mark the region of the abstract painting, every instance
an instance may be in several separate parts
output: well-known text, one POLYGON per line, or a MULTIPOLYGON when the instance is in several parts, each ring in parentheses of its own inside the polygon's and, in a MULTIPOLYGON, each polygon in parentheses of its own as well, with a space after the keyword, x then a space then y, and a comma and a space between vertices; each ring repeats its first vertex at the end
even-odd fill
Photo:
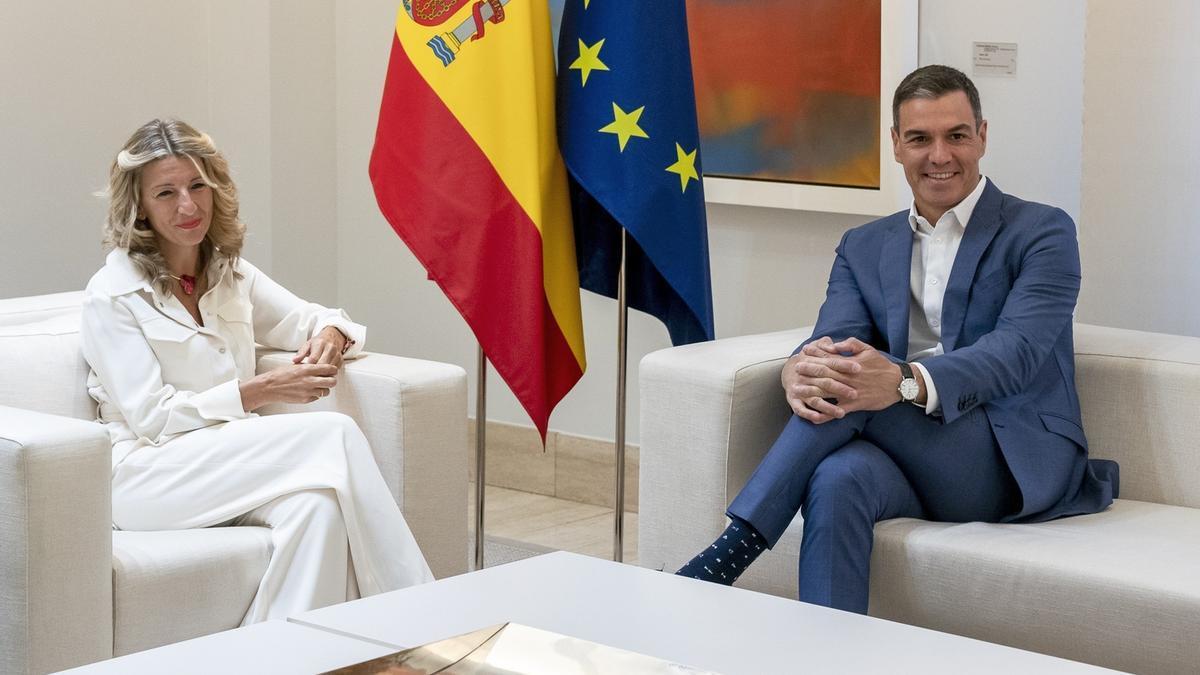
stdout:
POLYGON ((705 175, 875 189, 880 186, 880 64, 881 0, 687 0, 690 39, 705 175))

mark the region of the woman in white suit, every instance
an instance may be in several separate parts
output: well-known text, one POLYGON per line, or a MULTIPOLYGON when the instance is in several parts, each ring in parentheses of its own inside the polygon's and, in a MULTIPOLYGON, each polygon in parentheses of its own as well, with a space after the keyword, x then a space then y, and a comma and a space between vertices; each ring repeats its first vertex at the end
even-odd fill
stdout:
POLYGON ((330 394, 343 361, 361 351, 366 331, 340 311, 301 300, 239 257, 245 228, 238 218, 238 197, 225 160, 208 136, 177 120, 153 120, 137 130, 111 164, 104 243, 113 250, 86 288, 82 316, 82 347, 91 369, 88 385, 113 442, 112 493, 114 526, 132 530, 197 528, 222 524, 264 524, 272 529, 273 555, 243 625, 432 580, 429 569, 383 479, 362 433, 350 417, 325 411, 260 417, 253 411, 272 403, 308 403, 330 394), (292 366, 255 375, 255 343, 296 352, 292 366))

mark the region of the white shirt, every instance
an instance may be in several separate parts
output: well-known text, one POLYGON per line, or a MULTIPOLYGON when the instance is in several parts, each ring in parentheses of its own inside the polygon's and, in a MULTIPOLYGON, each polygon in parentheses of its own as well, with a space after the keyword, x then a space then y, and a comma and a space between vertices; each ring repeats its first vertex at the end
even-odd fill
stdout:
POLYGON ((174 294, 159 295, 122 249, 109 253, 105 266, 92 277, 85 290, 81 319, 81 347, 90 368, 88 392, 98 403, 99 422, 105 424, 114 446, 113 467, 139 446, 161 444, 187 431, 254 415, 243 409, 238 382, 256 374, 255 342, 277 349, 296 350, 310 337, 332 325, 355 341, 345 356, 350 359, 362 350, 366 328, 351 321, 344 312, 301 300, 244 260, 237 261, 238 278, 223 259, 209 267, 209 289, 198 301, 204 325, 200 326, 174 294))
POLYGON ((938 410, 940 405, 935 384, 926 368, 918 362, 922 359, 943 354, 942 335, 942 307, 946 287, 960 243, 975 207, 983 192, 987 179, 982 175, 977 185, 960 203, 944 213, 935 226, 917 212, 915 200, 910 208, 908 219, 913 233, 913 240, 910 281, 909 339, 907 360, 920 371, 926 385, 927 396, 926 413, 931 414, 938 410))

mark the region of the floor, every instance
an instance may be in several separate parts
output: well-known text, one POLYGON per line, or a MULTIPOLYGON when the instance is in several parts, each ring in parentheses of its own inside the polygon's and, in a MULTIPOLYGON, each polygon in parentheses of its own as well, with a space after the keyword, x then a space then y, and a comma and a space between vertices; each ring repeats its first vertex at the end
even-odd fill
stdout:
MULTIPOLYGON (((487 536, 555 550, 563 550, 608 559, 613 558, 614 516, 611 508, 582 503, 488 485, 485 497, 484 530, 487 536)), ((624 562, 637 564, 637 512, 626 512, 624 520, 624 562)), ((470 488, 469 521, 472 532, 474 528, 474 484, 470 488)))

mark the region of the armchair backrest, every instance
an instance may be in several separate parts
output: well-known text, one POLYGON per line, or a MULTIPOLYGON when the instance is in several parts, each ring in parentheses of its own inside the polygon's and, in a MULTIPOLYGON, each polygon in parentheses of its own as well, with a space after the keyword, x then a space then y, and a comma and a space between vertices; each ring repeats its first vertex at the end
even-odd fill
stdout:
POLYGON ((1200 338, 1075 324, 1076 381, 1082 409, 1083 424, 1092 456, 1119 461, 1122 498, 1200 508, 1200 338))
POLYGON ((96 420, 96 408, 86 389, 86 381, 89 370, 80 350, 79 333, 82 291, 0 300, 0 404, 13 407, 89 420, 96 420))

